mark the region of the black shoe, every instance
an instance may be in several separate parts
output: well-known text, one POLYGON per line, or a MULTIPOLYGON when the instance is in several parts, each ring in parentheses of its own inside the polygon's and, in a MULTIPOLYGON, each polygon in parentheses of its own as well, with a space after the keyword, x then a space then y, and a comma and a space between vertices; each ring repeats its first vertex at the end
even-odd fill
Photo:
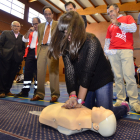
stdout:
POLYGON ((23 97, 28 97, 28 94, 24 94, 21 92, 19 93, 14 95, 14 98, 23 97))

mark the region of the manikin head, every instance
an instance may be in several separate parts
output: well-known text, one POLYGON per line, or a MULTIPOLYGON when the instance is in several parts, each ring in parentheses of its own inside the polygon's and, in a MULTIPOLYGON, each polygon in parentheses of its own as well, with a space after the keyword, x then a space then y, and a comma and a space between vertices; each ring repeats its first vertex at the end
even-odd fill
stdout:
POLYGON ((92 110, 91 120, 92 118, 93 126, 92 124, 93 129, 100 133, 102 136, 106 137, 110 136, 114 134, 116 130, 116 119, 114 113, 110 110, 106 109, 101 106, 102 107, 93 107, 92 110))

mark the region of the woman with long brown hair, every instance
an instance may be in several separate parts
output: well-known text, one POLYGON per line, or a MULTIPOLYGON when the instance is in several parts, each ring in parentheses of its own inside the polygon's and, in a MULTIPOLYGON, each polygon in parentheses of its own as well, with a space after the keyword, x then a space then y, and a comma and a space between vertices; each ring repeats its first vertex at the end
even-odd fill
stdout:
POLYGON ((49 50, 49 57, 59 58, 61 54, 64 62, 65 70, 65 75, 67 90, 69 94, 69 98, 63 106, 68 109, 77 107, 81 107, 84 102, 86 107, 91 108, 96 105, 97 107, 102 106, 113 111, 117 119, 124 115, 129 111, 129 107, 127 102, 122 102, 122 106, 118 107, 113 107, 112 101, 113 97, 113 75, 109 64, 104 55, 103 50, 99 41, 96 36, 90 33, 86 33, 83 20, 77 12, 71 11, 62 15, 59 20, 58 24, 55 31, 52 36, 51 44, 49 50), (94 102, 96 97, 96 103, 94 102))

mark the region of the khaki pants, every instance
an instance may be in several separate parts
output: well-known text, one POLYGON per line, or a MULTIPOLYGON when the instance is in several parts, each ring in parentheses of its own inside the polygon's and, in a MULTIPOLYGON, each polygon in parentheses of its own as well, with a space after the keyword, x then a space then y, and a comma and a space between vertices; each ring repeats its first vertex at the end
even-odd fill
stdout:
POLYGON ((135 72, 133 58, 133 50, 127 49, 123 49, 121 50, 117 50, 117 53, 113 55, 108 55, 108 57, 110 61, 115 78, 115 83, 117 95, 117 101, 124 101, 126 99, 126 95, 124 82, 125 79, 126 84, 126 88, 127 94, 129 98, 130 105, 140 102, 138 100, 138 92, 136 82, 135 76, 134 78, 135 72), (124 77, 124 80, 123 79, 124 77))
POLYGON ((59 60, 54 59, 53 56, 50 60, 47 55, 48 51, 48 46, 41 46, 41 51, 40 49, 39 55, 37 61, 37 80, 38 82, 37 87, 37 91, 36 96, 37 94, 40 98, 44 99, 45 93, 45 86, 44 88, 46 73, 47 66, 48 64, 49 71, 50 87, 51 92, 51 96, 59 98, 60 94, 59 87, 59 60))

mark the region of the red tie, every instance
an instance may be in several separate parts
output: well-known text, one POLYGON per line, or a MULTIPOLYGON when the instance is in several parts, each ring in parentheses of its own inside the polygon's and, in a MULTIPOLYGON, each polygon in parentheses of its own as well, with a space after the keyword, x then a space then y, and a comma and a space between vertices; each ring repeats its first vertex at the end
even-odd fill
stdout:
POLYGON ((50 29, 50 23, 49 23, 46 29, 43 40, 43 44, 46 44, 48 40, 50 29))

